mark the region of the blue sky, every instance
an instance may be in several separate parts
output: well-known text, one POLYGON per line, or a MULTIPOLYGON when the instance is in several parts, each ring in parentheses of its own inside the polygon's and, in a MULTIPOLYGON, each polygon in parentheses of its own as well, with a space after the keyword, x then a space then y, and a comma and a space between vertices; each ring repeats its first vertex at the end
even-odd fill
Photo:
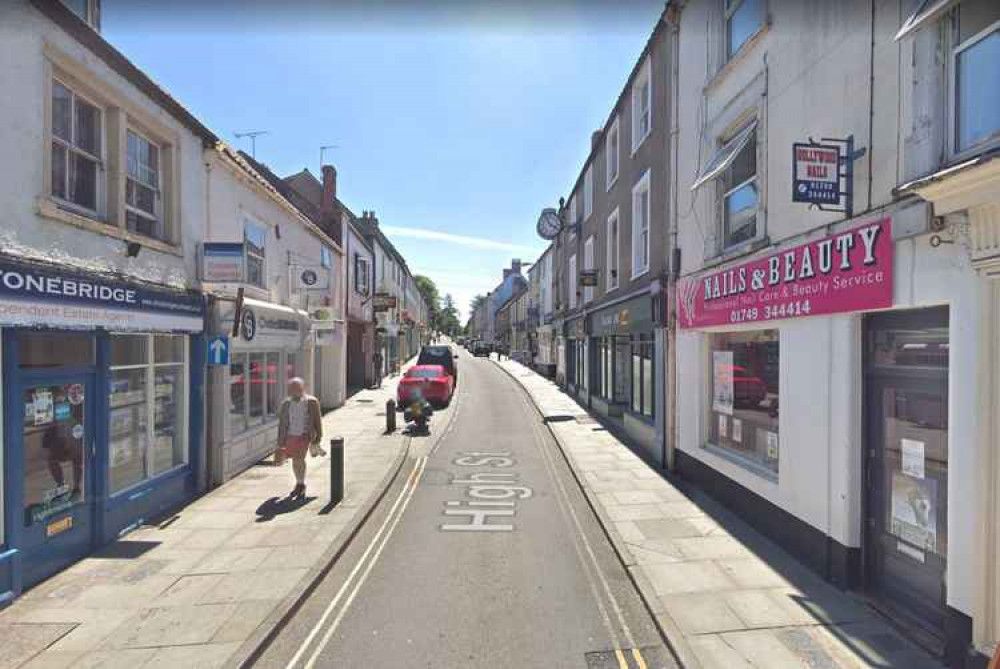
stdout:
POLYGON ((339 196, 356 214, 371 208, 414 272, 429 275, 443 293, 452 293, 464 316, 471 297, 492 289, 514 256, 529 262, 545 248, 533 229, 539 211, 569 191, 587 154, 591 132, 604 123, 663 6, 655 0, 603 4, 591 1, 402 3, 391 0, 328 2, 312 0, 185 3, 167 13, 167 3, 126 0, 103 0, 103 34, 228 143, 249 151, 249 141, 234 138, 237 131, 268 130, 257 142, 256 157, 282 176, 308 167, 318 174, 319 146, 337 144, 324 155, 337 167, 339 196))

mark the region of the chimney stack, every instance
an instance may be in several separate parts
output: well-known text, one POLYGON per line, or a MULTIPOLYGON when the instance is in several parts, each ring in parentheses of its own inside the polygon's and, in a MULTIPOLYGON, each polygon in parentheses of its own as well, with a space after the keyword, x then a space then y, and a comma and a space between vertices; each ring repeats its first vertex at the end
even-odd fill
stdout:
POLYGON ((511 273, 517 275, 521 275, 522 261, 519 259, 512 259, 511 266, 511 273))
POLYGON ((598 129, 592 133, 592 142, 591 140, 592 147, 592 151, 596 150, 599 144, 602 134, 602 130, 598 129))
POLYGON ((332 165, 324 165, 321 167, 322 173, 322 196, 320 204, 320 213, 326 232, 340 245, 343 240, 343 233, 339 207, 337 200, 337 171, 332 165))

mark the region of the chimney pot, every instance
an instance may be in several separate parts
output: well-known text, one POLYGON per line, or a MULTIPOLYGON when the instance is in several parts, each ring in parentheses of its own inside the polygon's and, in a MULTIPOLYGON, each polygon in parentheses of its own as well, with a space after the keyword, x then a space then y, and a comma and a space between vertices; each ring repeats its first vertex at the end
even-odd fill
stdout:
POLYGON ((602 135, 602 129, 597 129, 592 134, 592 151, 597 149, 599 143, 602 135))

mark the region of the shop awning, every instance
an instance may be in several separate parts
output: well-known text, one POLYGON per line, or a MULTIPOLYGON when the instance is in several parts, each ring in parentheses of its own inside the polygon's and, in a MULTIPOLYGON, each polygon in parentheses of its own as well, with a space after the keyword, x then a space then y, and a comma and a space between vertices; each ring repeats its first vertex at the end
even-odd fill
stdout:
POLYGON ((709 161, 691 187, 692 191, 696 190, 709 181, 718 177, 728 168, 753 136, 758 122, 754 120, 745 128, 722 147, 709 161))
POLYGON ((898 41, 910 35, 925 26, 935 21, 954 6, 959 0, 924 0, 910 16, 905 21, 896 35, 894 39, 898 41))

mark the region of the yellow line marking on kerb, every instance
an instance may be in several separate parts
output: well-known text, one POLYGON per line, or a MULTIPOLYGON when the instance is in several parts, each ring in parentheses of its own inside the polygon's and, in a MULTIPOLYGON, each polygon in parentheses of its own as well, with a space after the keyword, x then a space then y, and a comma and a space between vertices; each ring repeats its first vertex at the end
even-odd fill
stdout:
POLYGON ((615 648, 615 654, 618 660, 620 669, 630 669, 626 659, 621 649, 615 648))
POLYGON ((640 669, 648 669, 639 649, 633 647, 632 654, 639 668, 640 669))

